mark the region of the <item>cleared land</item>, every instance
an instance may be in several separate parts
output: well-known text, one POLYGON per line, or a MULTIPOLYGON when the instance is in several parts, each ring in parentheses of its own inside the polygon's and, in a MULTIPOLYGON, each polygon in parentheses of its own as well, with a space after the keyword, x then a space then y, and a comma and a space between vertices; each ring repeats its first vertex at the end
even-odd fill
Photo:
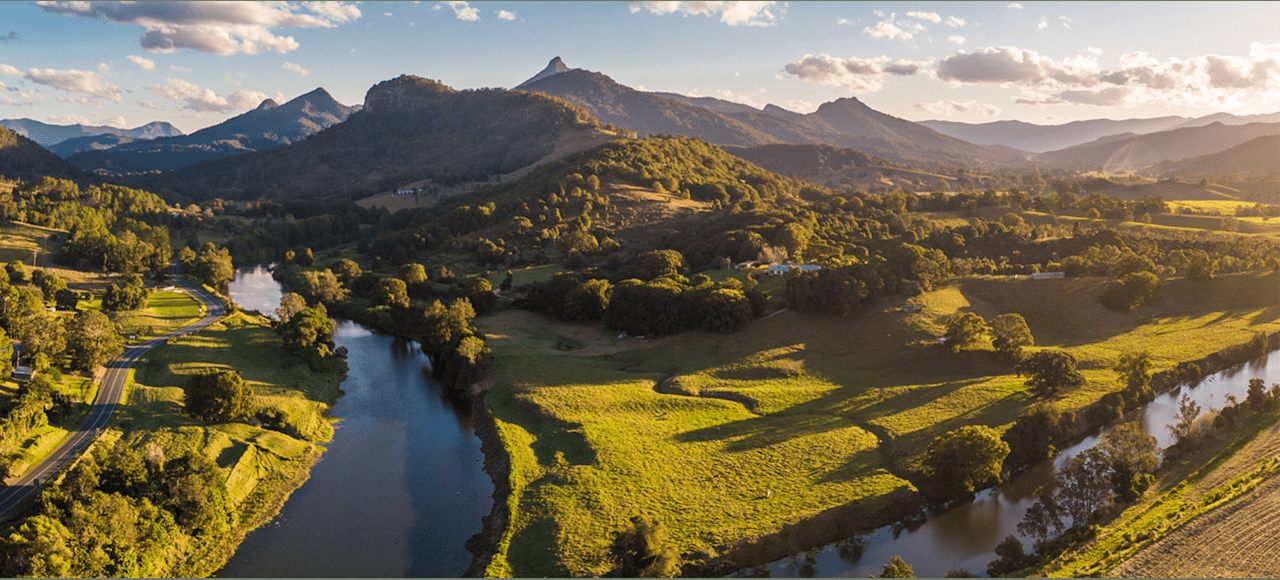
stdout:
POLYGON ((818 517, 825 511, 855 503, 866 514, 912 486, 903 476, 917 471, 924 450, 933 437, 964 425, 983 424, 1004 428, 1035 400, 1008 364, 984 349, 953 354, 937 345, 944 318, 958 311, 976 312, 988 319, 1009 311, 1024 315, 1039 345, 1064 348, 1079 358, 1088 386, 1055 397, 1061 406, 1076 410, 1121 387, 1110 368, 1124 350, 1149 349, 1159 370, 1250 340, 1255 332, 1280 330, 1275 302, 1276 274, 1227 276, 1208 281, 1171 280, 1163 303, 1121 314, 1103 308, 1096 299, 1105 281, 1096 279, 1038 281, 975 277, 913 299, 923 310, 903 315, 890 303, 856 317, 824 318, 781 312, 732 335, 683 334, 658 340, 618 339, 600 326, 567 325, 525 313, 506 312, 478 320, 496 354, 496 386, 485 396, 511 460, 512 522, 489 572, 521 576, 605 574, 611 537, 637 514, 659 519, 670 529, 669 543, 680 553, 709 559, 756 540, 760 557, 807 548, 768 542, 782 527, 818 517))

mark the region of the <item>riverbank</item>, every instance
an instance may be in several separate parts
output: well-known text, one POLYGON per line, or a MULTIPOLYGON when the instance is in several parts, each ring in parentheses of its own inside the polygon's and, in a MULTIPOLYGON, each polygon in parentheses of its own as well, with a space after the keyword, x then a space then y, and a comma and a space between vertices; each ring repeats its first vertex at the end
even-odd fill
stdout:
POLYGON ((1147 348, 1162 371, 1280 328, 1271 298, 1276 276, 1248 274, 1206 281, 1171 280, 1164 303, 1122 314, 1106 310, 1096 303, 1103 282, 1089 279, 1042 283, 994 279, 968 279, 917 299, 925 308, 911 316, 887 308, 852 319, 824 319, 784 313, 727 336, 692 333, 655 340, 618 339, 598 328, 594 339, 563 335, 554 323, 504 320, 529 313, 501 313, 478 320, 495 352, 495 385, 484 402, 506 433, 511 521, 490 564, 518 576, 607 574, 612 536, 638 514, 660 521, 669 531, 667 542, 685 557, 688 573, 721 573, 746 566, 742 554, 778 551, 775 559, 836 539, 847 531, 820 522, 856 512, 865 529, 895 521, 894 510, 876 511, 876 498, 915 493, 913 484, 897 475, 914 473, 926 445, 935 436, 968 423, 1004 428, 1035 400, 1003 362, 984 352, 950 353, 932 346, 942 319, 958 311, 977 312, 988 318, 1003 312, 1023 313, 1040 345, 1055 346, 1076 354, 1089 385, 1055 398, 1061 409, 1078 412, 1123 387, 1110 369, 1121 351, 1147 348), (869 427, 891 435, 878 440, 869 427), (885 513, 881 522, 865 518, 885 513), (679 391, 655 388, 675 384, 679 391))

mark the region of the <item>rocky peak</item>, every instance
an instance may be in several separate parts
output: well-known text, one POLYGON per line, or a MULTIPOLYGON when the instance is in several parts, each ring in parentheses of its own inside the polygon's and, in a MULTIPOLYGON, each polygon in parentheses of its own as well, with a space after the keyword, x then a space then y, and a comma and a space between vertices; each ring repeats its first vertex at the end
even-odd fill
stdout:
POLYGON ((529 85, 548 77, 567 72, 571 70, 562 60, 558 55, 552 59, 544 69, 526 81, 515 87, 515 89, 522 89, 529 85))
POLYGON ((255 110, 268 110, 273 109, 279 106, 277 102, 272 99, 268 98, 263 101, 255 110))
POLYGON ((427 107, 439 102, 444 97, 454 94, 455 90, 437 81, 409 75, 403 75, 394 79, 382 82, 374 86, 367 92, 363 106, 364 111, 370 113, 380 113, 392 110, 410 111, 427 107))

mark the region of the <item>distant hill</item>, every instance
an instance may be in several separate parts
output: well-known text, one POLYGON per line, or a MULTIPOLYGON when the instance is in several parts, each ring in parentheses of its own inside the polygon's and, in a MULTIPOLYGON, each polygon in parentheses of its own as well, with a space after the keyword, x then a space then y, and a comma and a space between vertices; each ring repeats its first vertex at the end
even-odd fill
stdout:
POLYGON ((1094 167, 1113 172, 1142 170, 1163 162, 1182 160, 1220 152, 1258 137, 1280 133, 1280 123, 1255 123, 1231 126, 1220 123, 1215 123, 1207 126, 1182 128, 1144 135, 1137 135, 1124 138, 1104 138, 1094 142, 1036 155, 1037 160, 1064 167, 1094 167))
POLYGON ((31 140, 10 129, 0 127, 0 174, 7 178, 36 179, 43 176, 63 178, 82 178, 85 174, 31 140))
POLYGON ((466 181, 483 181, 533 164, 555 153, 562 155, 577 149, 560 147, 569 140, 588 146, 611 137, 587 111, 560 100, 533 93, 495 89, 457 91, 438 82, 408 75, 377 84, 367 92, 362 109, 341 123, 284 147, 206 162, 167 173, 133 177, 130 182, 164 195, 196 199, 255 199, 261 197, 321 197, 335 194, 356 198, 393 189, 405 183, 426 180, 445 185, 466 181))
POLYGON ((980 145, 1002 145, 1024 151, 1039 153, 1057 150, 1093 141, 1100 138, 1123 133, 1144 134, 1172 129, 1188 121, 1186 117, 1170 116, 1149 119, 1110 120, 1106 119, 1078 121, 1057 125, 1039 125, 1017 121, 1000 121, 976 124, 937 120, 926 120, 918 123, 946 135, 980 145))
POLYGON ((1173 128, 1184 128, 1204 126, 1210 125, 1214 123, 1221 123, 1225 125, 1243 125, 1253 123, 1276 123, 1280 122, 1280 112, 1267 114, 1241 115, 1240 116, 1227 113, 1217 113, 1190 120, 1173 128))
MULTIPOLYGON (((648 93, 627 87, 600 73, 574 68, 545 76, 550 67, 518 87, 555 96, 584 107, 602 121, 636 131, 640 135, 673 134, 698 138, 717 145, 751 147, 773 143, 822 144, 859 149, 891 160, 909 163, 984 165, 1017 165, 1026 163, 1026 156, 1008 148, 977 145, 944 135, 926 127, 876 111, 852 97, 824 104, 814 113, 800 115, 773 105, 763 110, 741 104, 708 97, 689 97, 668 93, 648 93)), ((568 67, 561 60, 556 69, 568 67)))
POLYGON ((105 134, 68 139, 50 147, 48 147, 49 151, 65 159, 77 153, 88 151, 104 151, 123 144, 133 143, 140 140, 139 138, 113 133, 105 133, 105 134))
POLYGON ((270 149, 296 142, 344 120, 359 108, 343 105, 335 100, 321 87, 281 105, 268 98, 255 109, 189 135, 123 143, 104 151, 80 153, 67 157, 70 163, 87 170, 113 173, 137 171, 172 170, 204 161, 270 149))
POLYGON ((1153 167, 1152 171, 1163 176, 1199 176, 1228 174, 1243 175, 1280 175, 1280 135, 1273 134, 1251 140, 1221 152, 1174 162, 1164 162, 1153 167))
POLYGON ((956 176, 928 171, 867 154, 857 150, 820 144, 809 145, 776 144, 749 148, 724 147, 725 151, 769 171, 797 178, 826 187, 857 190, 872 193, 881 193, 904 189, 919 191, 950 191, 991 186, 982 176, 964 172, 956 176))
POLYGON ((131 129, 102 126, 90 126, 78 124, 70 125, 58 125, 45 123, 26 118, 0 120, 0 126, 6 127, 46 148, 50 148, 55 145, 69 139, 95 136, 109 133, 140 139, 151 139, 161 137, 183 135, 181 131, 166 122, 153 122, 131 129))

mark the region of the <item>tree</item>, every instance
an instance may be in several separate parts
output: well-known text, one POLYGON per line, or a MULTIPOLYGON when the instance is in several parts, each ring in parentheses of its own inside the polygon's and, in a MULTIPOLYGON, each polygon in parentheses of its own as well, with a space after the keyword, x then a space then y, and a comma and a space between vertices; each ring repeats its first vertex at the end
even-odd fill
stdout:
POLYGON ((13 361, 14 347, 8 335, 3 328, 0 328, 0 377, 9 377, 14 369, 13 361))
POLYGON ((1016 313, 1008 313, 996 317, 991 321, 992 341, 994 347, 1001 355, 1015 360, 1019 358, 1023 347, 1034 345, 1034 339, 1023 316, 1016 313))
POLYGON ((338 260, 329 266, 328 270, 332 272, 337 278, 337 280, 344 283, 359 276, 363 273, 359 265, 355 262, 349 259, 344 258, 338 260))
POLYGON ((1157 303, 1163 298, 1163 287, 1158 277, 1152 272, 1143 271, 1126 274, 1109 283, 1100 297, 1101 302, 1110 309, 1121 311, 1127 311, 1138 306, 1152 305, 1157 303))
POLYGON ((891 558, 890 563, 883 565, 883 571, 880 578, 915 578, 913 567, 909 565, 900 557, 896 555, 891 558))
POLYGON ((1073 529, 1089 523, 1098 511, 1110 505, 1113 496, 1106 456, 1095 446, 1073 457, 1056 475, 1058 490, 1057 501, 1062 513, 1071 517, 1073 529))
POLYGON ((565 297, 563 306, 559 314, 564 318, 571 321, 591 321, 600 319, 608 307, 612 286, 607 279, 592 279, 583 282, 574 287, 565 297))
POLYGON ((19 335, 22 342, 24 355, 30 357, 41 356, 50 361, 59 361, 65 352, 66 346, 66 334, 64 326, 59 318, 42 310, 23 319, 21 331, 19 335))
POLYGON ((206 242, 194 263, 193 275, 201 282, 211 287, 218 288, 230 281, 234 276, 234 269, 229 251, 225 248, 218 249, 212 242, 206 242))
POLYGON ((397 277, 404 281, 409 285, 414 285, 426 282, 428 278, 424 266, 417 263, 409 263, 400 267, 397 272, 397 277))
POLYGON ((611 549, 615 565, 614 572, 619 577, 675 577, 679 571, 679 557, 675 550, 667 543, 667 530, 661 523, 643 516, 637 516, 632 518, 630 527, 617 532, 611 549))
POLYGON ((955 352, 978 345, 984 335, 986 328, 985 321, 977 314, 966 312, 952 315, 947 319, 945 332, 946 344, 951 351, 955 352))
POLYGON ((640 268, 646 280, 681 273, 686 269, 683 255, 675 250, 653 250, 640 255, 639 260, 640 268))
POLYGON ((1007 573, 1027 567, 1029 563, 1022 544, 1015 536, 1009 535, 996 547, 995 551, 997 558, 989 563, 987 570, 988 575, 992 577, 999 577, 1007 573))
POLYGON ((46 515, 35 515, 24 520, 6 537, 0 540, 0 572, 9 577, 40 577, 49 578, 70 576, 74 555, 68 544, 76 544, 75 538, 62 522, 46 515))
POLYGON ((296 293, 291 292, 281 296, 280 305, 275 311, 277 323, 286 323, 307 306, 306 300, 300 295, 296 293))
MULTIPOLYGON (((333 304, 343 299, 347 292, 339 281, 336 275, 330 269, 318 272, 310 271, 302 272, 302 282, 299 289, 313 301, 328 304, 333 304)), ((369 274, 376 283, 377 277, 369 274)))
POLYGON ((378 282, 372 293, 372 298, 375 303, 381 305, 401 308, 408 307, 410 302, 405 282, 397 278, 384 278, 378 282))
POLYGON ((936 486, 949 495, 973 493, 975 487, 999 476, 1003 462, 1010 450, 1008 445, 993 428, 981 425, 970 425, 947 433, 934 439, 927 449, 924 464, 926 472, 936 486))
POLYGON ((1196 419, 1200 416, 1201 408, 1188 394, 1184 394, 1179 401, 1179 407, 1178 422, 1167 426, 1173 435, 1175 440, 1174 445, 1178 445, 1189 439, 1193 433, 1196 419))
POLYGON ((238 372, 226 370, 207 370, 196 375, 189 379, 186 386, 186 401, 185 406, 189 414, 204 421, 228 422, 245 422, 255 413, 255 407, 252 390, 238 372))
POLYGON ((303 358, 313 370, 320 371, 326 369, 329 360, 334 354, 335 346, 332 340, 333 321, 318 308, 303 308, 278 326, 278 331, 287 350, 303 358))
POLYGON ((1125 396, 1131 406, 1136 406, 1153 398, 1154 394, 1150 387, 1151 373, 1154 364, 1148 351, 1130 352, 1122 354, 1113 369, 1118 373, 1125 384, 1125 396))
POLYGON ((1156 439, 1145 432, 1136 421, 1117 426, 1102 437, 1098 447, 1104 456, 1113 493, 1123 501, 1135 501, 1149 486, 1152 480, 1151 474, 1159 464, 1157 455, 1159 448, 1156 439))
POLYGON ((26 283, 27 279, 27 274, 25 266, 21 260, 15 260, 10 262, 6 265, 6 269, 10 282, 16 284, 26 283))
POLYGON ((1077 360, 1069 353, 1059 350, 1042 350, 1022 359, 1014 369, 1019 376, 1029 377, 1026 383, 1035 392, 1042 396, 1052 395, 1062 389, 1078 387, 1085 383, 1085 379, 1077 370, 1077 360))
POLYGON ((1042 401, 1033 405, 1015 420, 1005 432, 1002 439, 1009 444, 1010 453, 1005 462, 1006 468, 1012 469, 1025 465, 1029 465, 1052 456, 1058 443, 1069 438, 1074 433, 1074 414, 1060 410, 1057 406, 1047 402, 1042 401))
POLYGON ((1001 223, 1009 229, 1016 229, 1024 225, 1025 223, 1022 217, 1015 213, 1010 212, 1001 217, 1001 223))
POLYGON ((105 314, 93 311, 79 312, 72 318, 67 334, 67 349, 71 359, 70 365, 73 370, 89 371, 103 364, 122 353, 124 349, 124 343, 115 326, 105 314))
POLYGON ((1029 507, 1022 520, 1017 526, 1017 531, 1024 536, 1035 538, 1037 543, 1043 542, 1050 538, 1054 537, 1061 531, 1063 526, 1061 509, 1058 505, 1054 495, 1046 493, 1041 495, 1033 505, 1029 507))

